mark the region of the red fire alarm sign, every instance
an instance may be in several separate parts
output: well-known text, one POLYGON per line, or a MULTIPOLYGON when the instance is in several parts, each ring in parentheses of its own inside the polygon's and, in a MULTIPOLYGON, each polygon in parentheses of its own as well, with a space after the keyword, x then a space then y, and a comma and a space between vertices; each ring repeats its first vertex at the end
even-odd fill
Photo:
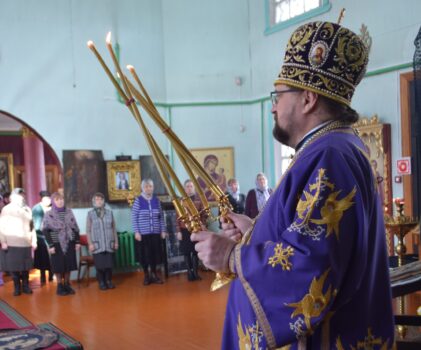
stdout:
POLYGON ((411 161, 410 157, 407 157, 397 160, 397 173, 400 175, 407 175, 411 174, 411 161))

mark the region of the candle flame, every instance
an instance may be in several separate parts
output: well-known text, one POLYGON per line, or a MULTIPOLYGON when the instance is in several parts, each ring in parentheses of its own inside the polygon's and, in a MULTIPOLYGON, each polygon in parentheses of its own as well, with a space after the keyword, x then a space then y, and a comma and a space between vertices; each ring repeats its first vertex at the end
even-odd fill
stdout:
POLYGON ((131 65, 127 65, 126 67, 130 72, 134 72, 135 70, 135 68, 131 65))
POLYGON ((107 45, 111 45, 111 31, 109 32, 108 33, 106 37, 106 43, 107 45))
POLYGON ((91 49, 95 47, 95 46, 92 40, 90 40, 87 42, 87 46, 91 49))

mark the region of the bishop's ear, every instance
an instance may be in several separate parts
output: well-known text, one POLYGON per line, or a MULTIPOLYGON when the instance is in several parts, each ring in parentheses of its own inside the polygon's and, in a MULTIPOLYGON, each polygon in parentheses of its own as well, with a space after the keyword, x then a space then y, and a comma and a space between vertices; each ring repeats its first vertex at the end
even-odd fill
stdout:
POLYGON ((316 106, 318 99, 319 95, 317 93, 307 90, 303 90, 302 97, 303 111, 304 113, 308 113, 313 112, 316 106))

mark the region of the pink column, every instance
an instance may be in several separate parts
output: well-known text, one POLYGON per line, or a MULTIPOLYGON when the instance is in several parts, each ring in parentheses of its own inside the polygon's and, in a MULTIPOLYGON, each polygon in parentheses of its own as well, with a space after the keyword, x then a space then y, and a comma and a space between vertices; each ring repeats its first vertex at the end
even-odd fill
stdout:
POLYGON ((26 195, 27 204, 32 207, 34 205, 39 202, 39 192, 42 190, 46 190, 46 183, 45 164, 43 144, 42 142, 32 131, 25 127, 22 128, 23 136, 24 164, 25 164, 24 181, 24 188, 26 195))

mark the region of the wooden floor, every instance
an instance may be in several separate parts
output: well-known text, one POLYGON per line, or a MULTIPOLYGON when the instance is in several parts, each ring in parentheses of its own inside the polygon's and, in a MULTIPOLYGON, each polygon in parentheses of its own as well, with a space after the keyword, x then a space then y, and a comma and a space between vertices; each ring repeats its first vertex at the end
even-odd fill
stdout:
POLYGON ((117 274, 113 280, 118 288, 104 292, 98 289, 97 283, 92 280, 89 286, 81 284, 80 289, 74 281, 76 295, 61 297, 55 295, 56 287, 55 281, 40 288, 38 275, 31 275, 31 285, 35 294, 16 297, 12 296, 13 284, 8 277, 4 286, 0 288, 0 297, 35 324, 51 322, 82 343, 85 349, 115 350, 136 349, 197 349, 220 349, 221 336, 228 288, 211 293, 208 289, 215 274, 208 272, 202 272, 203 281, 187 282, 185 274, 171 276, 164 285, 153 285, 145 287, 141 283, 144 274, 142 272, 123 274, 117 274))

